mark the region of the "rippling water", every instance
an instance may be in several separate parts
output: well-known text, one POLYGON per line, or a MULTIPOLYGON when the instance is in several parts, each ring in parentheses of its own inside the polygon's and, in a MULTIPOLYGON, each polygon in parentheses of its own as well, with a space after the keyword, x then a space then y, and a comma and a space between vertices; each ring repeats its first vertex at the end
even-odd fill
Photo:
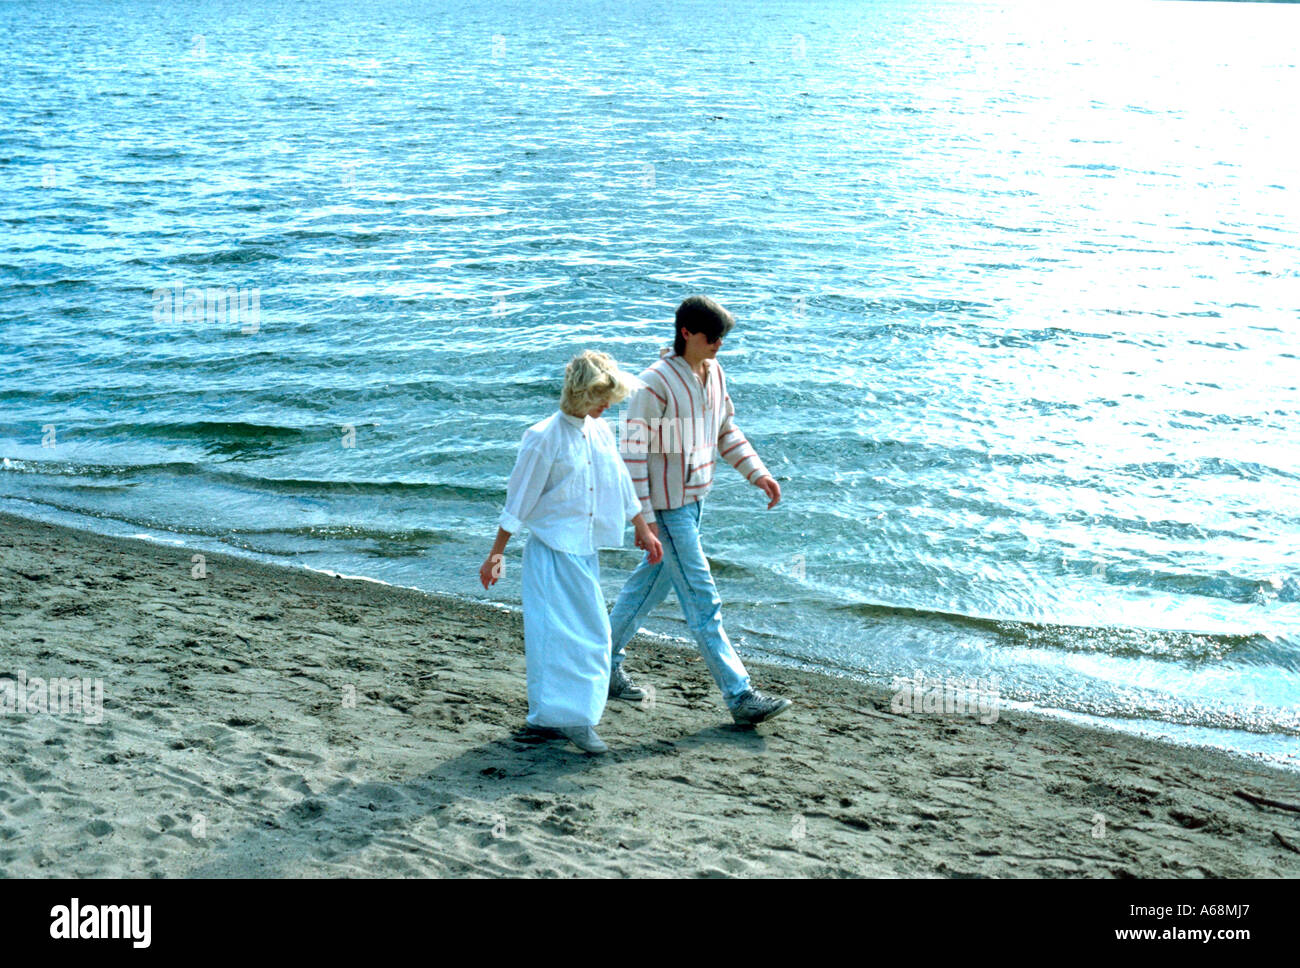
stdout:
MULTIPOLYGON (((746 653, 882 679, 912 673, 1000 676, 1004 700, 1295 764, 1300 733, 1300 334, 1300 155, 1295 146, 1299 8, 1279 5, 1156 2, 1093 6, 977 2, 576 4, 46 2, 0 5, 0 281, 0 506, 33 516, 226 548, 473 597, 521 430, 554 409, 564 362, 581 347, 603 348, 634 369, 655 359, 682 296, 706 291, 739 317, 723 354, 740 420, 787 494, 778 511, 726 467, 705 508, 706 538, 733 634, 746 653), (246 312, 185 296, 228 288, 246 312)), ((611 598, 637 558, 631 547, 601 556, 611 598)), ((671 600, 654 617, 658 632, 686 634, 671 600)), ((505 580, 490 597, 517 597, 518 543, 505 580)))

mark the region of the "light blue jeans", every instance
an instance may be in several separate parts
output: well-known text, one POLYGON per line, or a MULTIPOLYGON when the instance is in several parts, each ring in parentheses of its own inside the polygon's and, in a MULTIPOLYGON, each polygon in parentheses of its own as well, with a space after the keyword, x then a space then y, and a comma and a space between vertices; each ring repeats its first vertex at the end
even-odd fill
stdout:
POLYGON ((661 561, 653 566, 645 556, 622 589, 610 615, 612 669, 620 666, 626 658, 626 646, 639 630, 648 613, 665 599, 670 588, 674 590, 684 616, 701 654, 730 708, 750 687, 750 679, 722 625, 721 602, 700 542, 699 525, 703 503, 695 500, 678 509, 654 510, 664 554, 661 561))

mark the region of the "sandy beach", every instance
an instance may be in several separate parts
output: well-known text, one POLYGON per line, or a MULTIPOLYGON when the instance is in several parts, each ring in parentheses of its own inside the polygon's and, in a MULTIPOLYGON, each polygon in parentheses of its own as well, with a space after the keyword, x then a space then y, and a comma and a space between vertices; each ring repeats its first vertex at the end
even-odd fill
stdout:
POLYGON ((640 640, 634 644, 628 667, 655 691, 653 704, 611 703, 599 730, 613 753, 595 758, 561 741, 527 741, 518 734, 526 713, 522 628, 518 615, 397 588, 206 554, 200 571, 192 549, 110 538, 0 515, 0 674, 30 687, 27 710, 0 715, 5 764, 0 784, 0 873, 10 877, 768 876, 785 877, 1293 877, 1300 874, 1300 815, 1238 796, 1300 801, 1298 776, 1217 752, 1186 749, 1003 710, 992 724, 962 715, 893 713, 889 694, 846 679, 751 663, 757 684, 796 699, 790 713, 755 730, 733 727, 697 655, 640 640), (102 682, 102 713, 41 704, 40 682, 57 677, 102 682))

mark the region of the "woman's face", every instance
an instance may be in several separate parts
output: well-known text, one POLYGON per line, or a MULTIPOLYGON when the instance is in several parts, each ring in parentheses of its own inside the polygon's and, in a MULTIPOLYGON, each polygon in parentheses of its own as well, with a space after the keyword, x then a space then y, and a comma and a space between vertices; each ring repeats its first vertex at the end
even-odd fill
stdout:
POLYGON ((588 416, 595 418, 600 418, 610 405, 608 399, 598 406, 588 411, 588 416))

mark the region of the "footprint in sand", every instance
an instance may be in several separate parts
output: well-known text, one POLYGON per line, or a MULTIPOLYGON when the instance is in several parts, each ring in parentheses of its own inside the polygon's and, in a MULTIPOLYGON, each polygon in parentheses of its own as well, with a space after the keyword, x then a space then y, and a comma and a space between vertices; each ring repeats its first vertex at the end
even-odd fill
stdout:
POLYGON ((313 796, 315 792, 305 778, 298 774, 291 774, 278 778, 277 785, 284 789, 306 796, 313 796))
POLYGON ((42 804, 40 798, 35 796, 29 796, 20 799, 8 806, 5 812, 13 816, 24 816, 35 811, 40 811, 42 804))

